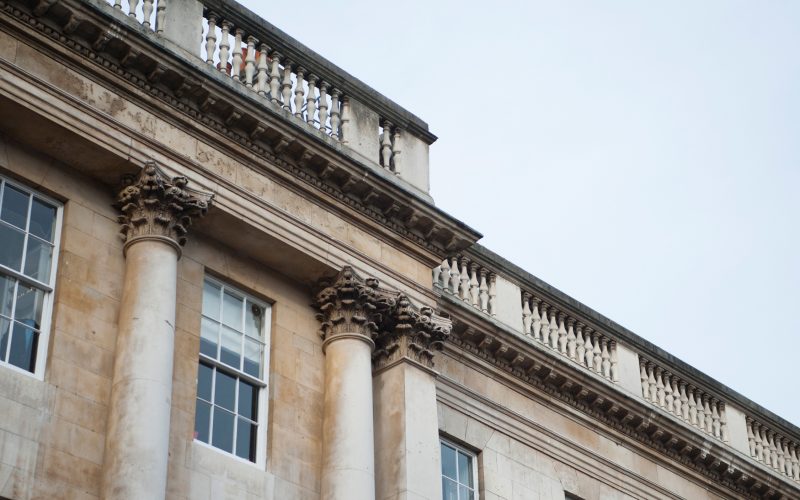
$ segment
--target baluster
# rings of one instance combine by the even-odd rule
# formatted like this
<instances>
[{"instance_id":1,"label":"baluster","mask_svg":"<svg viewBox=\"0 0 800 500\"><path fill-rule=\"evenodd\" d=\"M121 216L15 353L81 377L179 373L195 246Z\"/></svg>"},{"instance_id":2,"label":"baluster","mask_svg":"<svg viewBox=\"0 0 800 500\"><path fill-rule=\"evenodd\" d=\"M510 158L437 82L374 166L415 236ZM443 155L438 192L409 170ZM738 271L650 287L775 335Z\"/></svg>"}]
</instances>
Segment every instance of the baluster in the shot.
<instances>
[{"instance_id":1,"label":"baluster","mask_svg":"<svg viewBox=\"0 0 800 500\"><path fill-rule=\"evenodd\" d=\"M140 0L129 0L129 11L128 15L131 17L135 18L136 16L136 12L139 1Z\"/></svg>"},{"instance_id":2,"label":"baluster","mask_svg":"<svg viewBox=\"0 0 800 500\"><path fill-rule=\"evenodd\" d=\"M753 429L755 444L755 458L759 461L764 462L764 443L761 434L760 424L753 422Z\"/></svg>"},{"instance_id":3,"label":"baluster","mask_svg":"<svg viewBox=\"0 0 800 500\"><path fill-rule=\"evenodd\" d=\"M651 363L647 363L648 385L649 389L648 392L650 396L650 402L657 404L658 399L657 394L657 386L655 376L655 366Z\"/></svg>"},{"instance_id":4,"label":"baluster","mask_svg":"<svg viewBox=\"0 0 800 500\"><path fill-rule=\"evenodd\" d=\"M681 380L680 387L680 401L683 421L690 421L689 410L690 410L689 405L689 401L686 392L686 383Z\"/></svg>"},{"instance_id":5,"label":"baluster","mask_svg":"<svg viewBox=\"0 0 800 500\"><path fill-rule=\"evenodd\" d=\"M269 69L268 62L268 57L269 47L265 44L261 44L259 48L259 52L257 68L256 90L261 97L266 97L268 90L268 83L269 77L268 73Z\"/></svg>"},{"instance_id":6,"label":"baluster","mask_svg":"<svg viewBox=\"0 0 800 500\"><path fill-rule=\"evenodd\" d=\"M206 62L212 66L214 62L213 58L216 51L216 21L217 19L215 15L211 14L208 17L208 29L206 37L206 47L207 57Z\"/></svg>"},{"instance_id":7,"label":"baluster","mask_svg":"<svg viewBox=\"0 0 800 500\"><path fill-rule=\"evenodd\" d=\"M567 354L567 332L565 326L565 319L566 315L562 312L559 312L558 317L558 323L557 338L558 350L560 354L565 355Z\"/></svg>"},{"instance_id":8,"label":"baluster","mask_svg":"<svg viewBox=\"0 0 800 500\"><path fill-rule=\"evenodd\" d=\"M390 130L392 125L389 121L384 119L381 123L383 130L380 136L380 164L386 169L390 169L391 161L391 141Z\"/></svg>"},{"instance_id":9,"label":"baluster","mask_svg":"<svg viewBox=\"0 0 800 500\"><path fill-rule=\"evenodd\" d=\"M328 85L325 81L320 81L319 84L318 116L319 120L319 129L324 132L326 132L327 123L328 117L328 108L327 95Z\"/></svg>"},{"instance_id":10,"label":"baluster","mask_svg":"<svg viewBox=\"0 0 800 500\"><path fill-rule=\"evenodd\" d=\"M791 477L793 473L793 465L791 461L791 451L790 447L791 443L787 437L783 444L784 458L785 462L784 467L784 473L789 477Z\"/></svg>"},{"instance_id":11,"label":"baluster","mask_svg":"<svg viewBox=\"0 0 800 500\"><path fill-rule=\"evenodd\" d=\"M115 0L114 4L114 8L122 10L122 5L121 0Z\"/></svg>"},{"instance_id":12,"label":"baluster","mask_svg":"<svg viewBox=\"0 0 800 500\"><path fill-rule=\"evenodd\" d=\"M662 368L658 367L656 369L656 387L657 403L662 409L665 405L665 390L663 380L663 372Z\"/></svg>"},{"instance_id":13,"label":"baluster","mask_svg":"<svg viewBox=\"0 0 800 500\"><path fill-rule=\"evenodd\" d=\"M599 333L595 332L593 343L594 346L593 351L594 356L593 359L593 369L597 374L602 373L602 352L600 344L601 344L601 337Z\"/></svg>"},{"instance_id":14,"label":"baluster","mask_svg":"<svg viewBox=\"0 0 800 500\"><path fill-rule=\"evenodd\" d=\"M349 140L350 127L351 113L348 96L343 96L341 103L341 122L339 132L339 139L342 144L348 144Z\"/></svg>"},{"instance_id":15,"label":"baluster","mask_svg":"<svg viewBox=\"0 0 800 500\"><path fill-rule=\"evenodd\" d=\"M776 452L777 458L776 463L777 461L777 470L781 473L785 473L785 457L784 455L782 437L778 435L775 439Z\"/></svg>"},{"instance_id":16,"label":"baluster","mask_svg":"<svg viewBox=\"0 0 800 500\"><path fill-rule=\"evenodd\" d=\"M760 427L760 432L762 447L761 446L762 451L761 458L764 463L769 466L770 464L770 452L768 438L768 432L764 426Z\"/></svg>"},{"instance_id":17,"label":"baluster","mask_svg":"<svg viewBox=\"0 0 800 500\"><path fill-rule=\"evenodd\" d=\"M590 327L586 327L584 335L585 339L584 347L585 349L585 359L583 364L589 369L592 369L593 365L593 360L594 356L592 340L591 332L593 331Z\"/></svg>"},{"instance_id":18,"label":"baluster","mask_svg":"<svg viewBox=\"0 0 800 500\"><path fill-rule=\"evenodd\" d=\"M673 407L673 412L676 416L680 418L682 417L681 404L681 397L678 382L678 377L676 376L672 378Z\"/></svg>"},{"instance_id":19,"label":"baluster","mask_svg":"<svg viewBox=\"0 0 800 500\"><path fill-rule=\"evenodd\" d=\"M234 45L231 69L231 76L236 82L241 80L242 53L242 38L244 33L242 29L237 28L234 33Z\"/></svg>"},{"instance_id":20,"label":"baluster","mask_svg":"<svg viewBox=\"0 0 800 500\"><path fill-rule=\"evenodd\" d=\"M721 437L722 441L727 443L729 442L729 438L727 420L727 413L726 408L724 403L720 402L719 405L720 422L721 432Z\"/></svg>"},{"instance_id":21,"label":"baluster","mask_svg":"<svg viewBox=\"0 0 800 500\"><path fill-rule=\"evenodd\" d=\"M311 74L307 78L308 86L308 93L306 97L306 122L315 127L315 115L317 106L316 89L316 83L318 79L315 75Z\"/></svg>"},{"instance_id":22,"label":"baluster","mask_svg":"<svg viewBox=\"0 0 800 500\"><path fill-rule=\"evenodd\" d=\"M689 421L695 428L698 424L697 417L697 407L695 393L695 388L689 384L688 391L689 417Z\"/></svg>"},{"instance_id":23,"label":"baluster","mask_svg":"<svg viewBox=\"0 0 800 500\"><path fill-rule=\"evenodd\" d=\"M530 336L531 332L531 324L532 320L531 316L530 301L531 295L527 292L522 292L522 311L523 333L526 335Z\"/></svg>"},{"instance_id":24,"label":"baluster","mask_svg":"<svg viewBox=\"0 0 800 500\"><path fill-rule=\"evenodd\" d=\"M570 359L575 360L577 359L577 352L576 345L577 339L574 330L575 318L568 318L567 323L567 354Z\"/></svg>"},{"instance_id":25,"label":"baluster","mask_svg":"<svg viewBox=\"0 0 800 500\"><path fill-rule=\"evenodd\" d=\"M439 286L439 282L442 270L442 266L440 265L435 267L432 270L432 282L434 287L438 287Z\"/></svg>"},{"instance_id":26,"label":"baluster","mask_svg":"<svg viewBox=\"0 0 800 500\"><path fill-rule=\"evenodd\" d=\"M228 21L223 21L221 25L221 33L219 45L219 56L220 60L218 66L219 71L228 74L228 69L227 69L230 45L229 36L231 25Z\"/></svg>"},{"instance_id":27,"label":"baluster","mask_svg":"<svg viewBox=\"0 0 800 500\"><path fill-rule=\"evenodd\" d=\"M701 431L705 431L706 425L705 421L706 419L706 414L703 401L704 397L698 388L696 395L697 397L697 426Z\"/></svg>"},{"instance_id":28,"label":"baluster","mask_svg":"<svg viewBox=\"0 0 800 500\"><path fill-rule=\"evenodd\" d=\"M457 257L451 257L451 282L450 284L451 288L451 292L454 296L459 297L460 275L459 267Z\"/></svg>"},{"instance_id":29,"label":"baluster","mask_svg":"<svg viewBox=\"0 0 800 500\"><path fill-rule=\"evenodd\" d=\"M713 434L713 427L712 414L711 409L709 403L709 396L704 395L703 399L705 418L705 431L709 434Z\"/></svg>"},{"instance_id":30,"label":"baluster","mask_svg":"<svg viewBox=\"0 0 800 500\"><path fill-rule=\"evenodd\" d=\"M167 0L158 0L156 12L156 32L160 34L164 33L164 28L165 18L167 6Z\"/></svg>"},{"instance_id":31,"label":"baluster","mask_svg":"<svg viewBox=\"0 0 800 500\"><path fill-rule=\"evenodd\" d=\"M775 443L775 433L770 431L769 436L770 463L773 468L776 468L778 456L777 455L777 449Z\"/></svg>"},{"instance_id":32,"label":"baluster","mask_svg":"<svg viewBox=\"0 0 800 500\"><path fill-rule=\"evenodd\" d=\"M610 379L611 377L611 367L610 354L608 348L608 340L604 338L602 340L601 363L602 373L605 378Z\"/></svg>"},{"instance_id":33,"label":"baluster","mask_svg":"<svg viewBox=\"0 0 800 500\"><path fill-rule=\"evenodd\" d=\"M541 322L541 316L539 312L539 305L541 301L539 298L535 297L533 298L532 323L532 330L533 336L535 340L540 340Z\"/></svg>"},{"instance_id":34,"label":"baluster","mask_svg":"<svg viewBox=\"0 0 800 500\"><path fill-rule=\"evenodd\" d=\"M554 306L550 310L550 315L549 330L550 328L549 344L552 349L557 350L558 348L559 326L557 320L557 312Z\"/></svg>"},{"instance_id":35,"label":"baluster","mask_svg":"<svg viewBox=\"0 0 800 500\"><path fill-rule=\"evenodd\" d=\"M331 135L333 138L341 141L340 126L341 121L340 116L341 112L339 98L339 89L333 88L331 92L331 114L330 119Z\"/></svg>"},{"instance_id":36,"label":"baluster","mask_svg":"<svg viewBox=\"0 0 800 500\"><path fill-rule=\"evenodd\" d=\"M153 11L153 0L143 0L142 8L143 14L143 18L142 25L148 29L151 25L150 21Z\"/></svg>"},{"instance_id":37,"label":"baluster","mask_svg":"<svg viewBox=\"0 0 800 500\"><path fill-rule=\"evenodd\" d=\"M294 104L294 116L303 120L303 105L305 101L304 96L305 91L303 86L305 69L299 66L296 70L296 76Z\"/></svg>"},{"instance_id":38,"label":"baluster","mask_svg":"<svg viewBox=\"0 0 800 500\"><path fill-rule=\"evenodd\" d=\"M547 345L549 338L549 332L550 330L548 316L548 311L549 305L543 302L541 304L541 311L540 332L541 338L538 339L544 344Z\"/></svg>"},{"instance_id":39,"label":"baluster","mask_svg":"<svg viewBox=\"0 0 800 500\"><path fill-rule=\"evenodd\" d=\"M748 440L749 447L750 451L750 455L753 457L757 457L756 448L756 439L754 435L753 428L754 422L748 417L746 417L746 424Z\"/></svg>"},{"instance_id":40,"label":"baluster","mask_svg":"<svg viewBox=\"0 0 800 500\"><path fill-rule=\"evenodd\" d=\"M441 281L440 285L445 292L449 291L450 269L448 259L444 259L441 266Z\"/></svg>"},{"instance_id":41,"label":"baluster","mask_svg":"<svg viewBox=\"0 0 800 500\"><path fill-rule=\"evenodd\" d=\"M468 259L462 256L461 261L460 286L460 298L465 302L469 302L470 299L469 286Z\"/></svg>"},{"instance_id":42,"label":"baluster","mask_svg":"<svg viewBox=\"0 0 800 500\"><path fill-rule=\"evenodd\" d=\"M585 343L583 334L584 324L580 322L577 322L576 353L576 360L579 364L583 364L585 359Z\"/></svg>"},{"instance_id":43,"label":"baluster","mask_svg":"<svg viewBox=\"0 0 800 500\"><path fill-rule=\"evenodd\" d=\"M644 361L640 361L640 378L642 391L642 395L644 399L649 401L651 400L649 379L648 375Z\"/></svg>"},{"instance_id":44,"label":"baluster","mask_svg":"<svg viewBox=\"0 0 800 500\"><path fill-rule=\"evenodd\" d=\"M283 74L281 84L282 107L290 113L292 112L292 102L291 104L292 96L292 83L291 76L293 63L287 59L284 61Z\"/></svg>"},{"instance_id":45,"label":"baluster","mask_svg":"<svg viewBox=\"0 0 800 500\"><path fill-rule=\"evenodd\" d=\"M663 376L664 380L665 404L665 409L669 412L673 412L673 405L672 382L672 376L669 372L665 372Z\"/></svg>"},{"instance_id":46,"label":"baluster","mask_svg":"<svg viewBox=\"0 0 800 500\"><path fill-rule=\"evenodd\" d=\"M487 280L487 269L481 268L479 272L480 278L479 296L480 300L480 307L481 311L488 314L488 306L489 298Z\"/></svg>"},{"instance_id":47,"label":"baluster","mask_svg":"<svg viewBox=\"0 0 800 500\"><path fill-rule=\"evenodd\" d=\"M489 313L492 317L496 317L497 313L497 304L496 287L496 283L497 275L494 273L490 273L489 278L489 286L488 297L489 295L488 305Z\"/></svg>"},{"instance_id":48,"label":"baluster","mask_svg":"<svg viewBox=\"0 0 800 500\"><path fill-rule=\"evenodd\" d=\"M721 425L719 412L718 408L719 402L713 399L712 399L711 403L712 421L712 432L715 438L721 439Z\"/></svg>"},{"instance_id":49,"label":"baluster","mask_svg":"<svg viewBox=\"0 0 800 500\"><path fill-rule=\"evenodd\" d=\"M793 466L793 471L792 476L795 481L800 481L800 457L798 454L798 449L797 444L792 444L791 451L791 458Z\"/></svg>"},{"instance_id":50,"label":"baluster","mask_svg":"<svg viewBox=\"0 0 800 500\"><path fill-rule=\"evenodd\" d=\"M478 265L474 262L470 264L470 285L471 305L476 308L480 308L480 293L478 277Z\"/></svg>"},{"instance_id":51,"label":"baluster","mask_svg":"<svg viewBox=\"0 0 800 500\"><path fill-rule=\"evenodd\" d=\"M619 367L617 349L617 341L610 341L611 369L611 378L612 382L619 382Z\"/></svg>"},{"instance_id":52,"label":"baluster","mask_svg":"<svg viewBox=\"0 0 800 500\"><path fill-rule=\"evenodd\" d=\"M256 38L252 36L248 36L246 40L247 47L246 48L246 53L244 59L245 68L244 72L245 76L245 84L247 88L253 88L254 78L256 71L256 52L255 48ZM240 40L241 38L241 30L237 30L237 35ZM240 59L242 57L240 53Z\"/></svg>"},{"instance_id":53,"label":"baluster","mask_svg":"<svg viewBox=\"0 0 800 500\"><path fill-rule=\"evenodd\" d=\"M401 145L401 132L399 127L394 127L392 134L392 157L391 162L393 171L396 175L400 175L402 162L401 157L402 150Z\"/></svg>"},{"instance_id":54,"label":"baluster","mask_svg":"<svg viewBox=\"0 0 800 500\"><path fill-rule=\"evenodd\" d=\"M280 71L279 66L281 57L280 53L273 51L270 55L269 91L271 103L279 106L281 105L280 86Z\"/></svg>"}]
</instances>

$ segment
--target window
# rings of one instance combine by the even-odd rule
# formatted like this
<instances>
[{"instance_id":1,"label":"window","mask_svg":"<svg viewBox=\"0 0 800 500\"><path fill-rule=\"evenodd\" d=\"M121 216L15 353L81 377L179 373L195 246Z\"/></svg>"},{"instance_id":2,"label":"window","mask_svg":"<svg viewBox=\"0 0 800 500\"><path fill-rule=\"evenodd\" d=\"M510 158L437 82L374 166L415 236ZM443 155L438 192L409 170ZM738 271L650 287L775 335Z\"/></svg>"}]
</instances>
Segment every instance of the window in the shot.
<instances>
[{"instance_id":1,"label":"window","mask_svg":"<svg viewBox=\"0 0 800 500\"><path fill-rule=\"evenodd\" d=\"M251 462L263 463L266 449L264 417L266 413L265 379L268 372L266 342L270 319L270 306L247 295L215 279L208 277L204 281L195 425L195 439Z\"/></svg>"},{"instance_id":2,"label":"window","mask_svg":"<svg viewBox=\"0 0 800 500\"><path fill-rule=\"evenodd\" d=\"M476 463L474 453L447 441L441 440L440 445L443 500L477 500L476 483Z\"/></svg>"},{"instance_id":3,"label":"window","mask_svg":"<svg viewBox=\"0 0 800 500\"><path fill-rule=\"evenodd\" d=\"M44 362L37 362L46 354L55 275L55 269L61 218L61 208L59 204L0 176L0 364L13 367L43 376Z\"/></svg>"}]
</instances>

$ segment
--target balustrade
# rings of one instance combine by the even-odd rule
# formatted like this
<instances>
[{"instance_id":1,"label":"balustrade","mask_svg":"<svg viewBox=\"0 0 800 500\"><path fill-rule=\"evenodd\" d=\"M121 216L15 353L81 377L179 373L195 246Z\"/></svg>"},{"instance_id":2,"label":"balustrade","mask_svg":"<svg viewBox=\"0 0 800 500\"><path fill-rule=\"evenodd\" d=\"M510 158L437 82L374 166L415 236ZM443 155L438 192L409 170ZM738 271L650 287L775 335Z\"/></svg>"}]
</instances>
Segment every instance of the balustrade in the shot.
<instances>
[{"instance_id":1,"label":"balustrade","mask_svg":"<svg viewBox=\"0 0 800 500\"><path fill-rule=\"evenodd\" d=\"M163 32L165 13L166 15L167 0L144 0L140 2L139 0L107 0L109 4L127 14L132 18L137 20L143 26L159 33Z\"/></svg>"},{"instance_id":2,"label":"balustrade","mask_svg":"<svg viewBox=\"0 0 800 500\"><path fill-rule=\"evenodd\" d=\"M725 442L729 442L725 403L666 369L640 357L640 373L642 397L646 400L670 413L701 431L718 439Z\"/></svg>"},{"instance_id":3,"label":"balustrade","mask_svg":"<svg viewBox=\"0 0 800 500\"><path fill-rule=\"evenodd\" d=\"M800 482L800 444L796 441L786 437L748 416L745 417L750 456L756 460L797 482Z\"/></svg>"},{"instance_id":4,"label":"balustrade","mask_svg":"<svg viewBox=\"0 0 800 500\"><path fill-rule=\"evenodd\" d=\"M600 332L595 330L571 315L550 304L545 300L529 292L522 291L522 315L523 333L530 338L568 358L578 364L613 382L618 382L618 366L616 342Z\"/></svg>"},{"instance_id":5,"label":"balustrade","mask_svg":"<svg viewBox=\"0 0 800 500\"><path fill-rule=\"evenodd\" d=\"M443 260L442 264L433 269L433 284L444 292L453 295L478 310L491 316L497 316L496 274L490 270L462 256L463 257L453 257Z\"/></svg>"}]
</instances>

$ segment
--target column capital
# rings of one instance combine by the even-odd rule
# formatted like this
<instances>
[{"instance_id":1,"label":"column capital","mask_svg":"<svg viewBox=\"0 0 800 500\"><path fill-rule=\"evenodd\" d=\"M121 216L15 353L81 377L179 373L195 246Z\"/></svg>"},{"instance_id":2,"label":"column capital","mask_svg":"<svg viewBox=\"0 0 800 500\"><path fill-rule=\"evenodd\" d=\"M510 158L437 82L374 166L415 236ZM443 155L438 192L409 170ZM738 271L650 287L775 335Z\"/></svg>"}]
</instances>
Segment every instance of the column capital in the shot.
<instances>
[{"instance_id":1,"label":"column capital","mask_svg":"<svg viewBox=\"0 0 800 500\"><path fill-rule=\"evenodd\" d=\"M394 307L396 296L379 287L379 281L375 278L361 278L350 266L346 266L331 280L322 280L319 284L319 290L315 295L314 304L319 311L317 318L321 323L321 335L323 339L323 348L334 339L346 337L358 338L374 346L374 340L385 313Z\"/></svg>"},{"instance_id":2,"label":"column capital","mask_svg":"<svg viewBox=\"0 0 800 500\"><path fill-rule=\"evenodd\" d=\"M147 161L138 174L129 174L122 177L122 185L114 205L122 214L117 218L122 226L120 233L125 242L124 251L136 241L145 239L160 240L175 247L176 251L180 254L180 247L185 244L187 231L192 219L205 215L212 202L213 194L201 192L187 187L188 178L180 176L170 178L160 170L154 161Z\"/></svg>"},{"instance_id":3,"label":"column capital","mask_svg":"<svg viewBox=\"0 0 800 500\"><path fill-rule=\"evenodd\" d=\"M381 330L376 339L376 349L373 354L373 364L375 369L379 370L404 358L416 363L427 369L432 369L434 365L434 351L441 350L444 342L453 327L450 319L436 314L431 307L416 307L407 296L400 294L397 299L397 304L393 311L388 315Z\"/></svg>"}]
</instances>

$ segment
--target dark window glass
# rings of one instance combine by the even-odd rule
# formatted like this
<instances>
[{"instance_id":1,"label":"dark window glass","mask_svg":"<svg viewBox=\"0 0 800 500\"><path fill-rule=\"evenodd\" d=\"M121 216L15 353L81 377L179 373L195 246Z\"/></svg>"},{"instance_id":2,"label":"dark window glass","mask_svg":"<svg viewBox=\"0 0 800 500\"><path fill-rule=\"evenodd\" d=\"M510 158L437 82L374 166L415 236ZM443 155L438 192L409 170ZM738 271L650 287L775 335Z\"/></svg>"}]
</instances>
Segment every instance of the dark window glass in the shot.
<instances>
[{"instance_id":1,"label":"dark window glass","mask_svg":"<svg viewBox=\"0 0 800 500\"><path fill-rule=\"evenodd\" d=\"M16 281L9 277L4 276L0 274L0 314L9 318L11 318L14 295L14 286Z\"/></svg>"},{"instance_id":2,"label":"dark window glass","mask_svg":"<svg viewBox=\"0 0 800 500\"><path fill-rule=\"evenodd\" d=\"M230 453L233 453L233 437L234 415L231 413L219 407L214 407L212 445Z\"/></svg>"},{"instance_id":3,"label":"dark window glass","mask_svg":"<svg viewBox=\"0 0 800 500\"><path fill-rule=\"evenodd\" d=\"M38 289L19 283L17 287L17 296L14 314L14 319L23 323L28 326L36 329L40 329L43 308L44 292Z\"/></svg>"},{"instance_id":4,"label":"dark window glass","mask_svg":"<svg viewBox=\"0 0 800 500\"><path fill-rule=\"evenodd\" d=\"M219 328L218 324L206 318L202 318L201 323L201 329L200 352L212 358L216 359L217 357L218 332Z\"/></svg>"},{"instance_id":5,"label":"dark window glass","mask_svg":"<svg viewBox=\"0 0 800 500\"><path fill-rule=\"evenodd\" d=\"M214 397L215 399L214 404L231 411L235 411L236 379L224 373L217 371L216 376L215 393Z\"/></svg>"},{"instance_id":6,"label":"dark window glass","mask_svg":"<svg viewBox=\"0 0 800 500\"><path fill-rule=\"evenodd\" d=\"M458 500L458 485L454 481L444 477L442 478L443 500Z\"/></svg>"},{"instance_id":7,"label":"dark window glass","mask_svg":"<svg viewBox=\"0 0 800 500\"><path fill-rule=\"evenodd\" d=\"M257 407L258 389L250 384L239 380L239 392L238 413L243 416L255 422L257 414Z\"/></svg>"},{"instance_id":8,"label":"dark window glass","mask_svg":"<svg viewBox=\"0 0 800 500\"><path fill-rule=\"evenodd\" d=\"M205 443L209 443L209 435L210 419L211 405L197 399L196 406L195 431L197 439Z\"/></svg>"},{"instance_id":9,"label":"dark window glass","mask_svg":"<svg viewBox=\"0 0 800 500\"><path fill-rule=\"evenodd\" d=\"M26 224L28 209L29 195L13 187L6 185L3 193L2 206L0 210L0 219L1 219L21 229L26 229Z\"/></svg>"},{"instance_id":10,"label":"dark window glass","mask_svg":"<svg viewBox=\"0 0 800 500\"><path fill-rule=\"evenodd\" d=\"M50 277L50 270L52 259L52 254L53 248L50 244L37 239L29 237L26 252L24 274L42 282L48 282Z\"/></svg>"},{"instance_id":11,"label":"dark window glass","mask_svg":"<svg viewBox=\"0 0 800 500\"><path fill-rule=\"evenodd\" d=\"M240 418L239 417L237 431L236 455L242 458L252 461L256 460L255 454L256 448L256 426L244 419Z\"/></svg>"},{"instance_id":12,"label":"dark window glass","mask_svg":"<svg viewBox=\"0 0 800 500\"><path fill-rule=\"evenodd\" d=\"M456 459L456 450L442 443L441 448L442 474L447 477L454 479L457 479Z\"/></svg>"},{"instance_id":13,"label":"dark window glass","mask_svg":"<svg viewBox=\"0 0 800 500\"><path fill-rule=\"evenodd\" d=\"M8 344L8 340L10 333L10 321L4 318L0 318L0 361L5 361Z\"/></svg>"},{"instance_id":14,"label":"dark window glass","mask_svg":"<svg viewBox=\"0 0 800 500\"><path fill-rule=\"evenodd\" d=\"M201 362L198 367L198 382L197 393L198 397L211 402L212 394L212 387L213 369Z\"/></svg>"},{"instance_id":15,"label":"dark window glass","mask_svg":"<svg viewBox=\"0 0 800 500\"><path fill-rule=\"evenodd\" d=\"M459 451L458 454L458 479L460 483L471 486L472 484L472 476L471 457Z\"/></svg>"},{"instance_id":16,"label":"dark window glass","mask_svg":"<svg viewBox=\"0 0 800 500\"><path fill-rule=\"evenodd\" d=\"M36 349L37 345L37 332L30 328L20 323L14 322L11 338L11 345L9 353L8 362L18 367L32 372L34 370Z\"/></svg>"},{"instance_id":17,"label":"dark window glass","mask_svg":"<svg viewBox=\"0 0 800 500\"><path fill-rule=\"evenodd\" d=\"M20 271L24 242L24 233L7 225L0 223L0 242L3 242L0 246L0 264L12 269L16 271Z\"/></svg>"},{"instance_id":18,"label":"dark window glass","mask_svg":"<svg viewBox=\"0 0 800 500\"><path fill-rule=\"evenodd\" d=\"M56 208L49 205L35 198L34 197L31 208L31 215L29 229L30 233L52 243L53 239L56 217Z\"/></svg>"}]
</instances>

